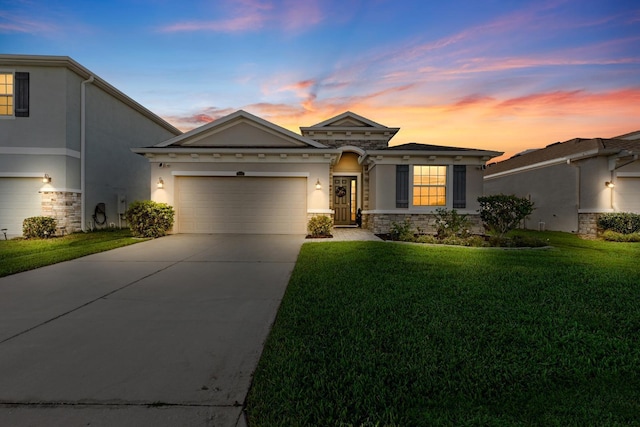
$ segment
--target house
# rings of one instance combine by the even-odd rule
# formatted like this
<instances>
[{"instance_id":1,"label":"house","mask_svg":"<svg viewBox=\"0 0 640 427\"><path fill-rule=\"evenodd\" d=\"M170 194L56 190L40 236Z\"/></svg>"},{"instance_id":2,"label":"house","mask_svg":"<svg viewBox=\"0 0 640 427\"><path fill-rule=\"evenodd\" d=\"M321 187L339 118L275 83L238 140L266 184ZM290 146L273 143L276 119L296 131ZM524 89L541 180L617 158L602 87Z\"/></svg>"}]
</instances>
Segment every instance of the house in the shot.
<instances>
[{"instance_id":1,"label":"house","mask_svg":"<svg viewBox=\"0 0 640 427\"><path fill-rule=\"evenodd\" d=\"M640 213L640 162L637 157L640 152L640 130L608 139L597 138L591 139L576 138L562 143L558 142L541 149L528 151L504 161L489 165L484 178L484 189L487 194L511 194L529 198L534 202L535 210L525 223L525 228L563 231L595 236L597 219L600 214L610 212L627 212Z\"/></svg>"},{"instance_id":2,"label":"house","mask_svg":"<svg viewBox=\"0 0 640 427\"><path fill-rule=\"evenodd\" d=\"M143 159L130 153L130 148L158 143L181 133L180 131L124 94L69 57L53 56L0 55L0 228L5 229L9 237L22 235L23 218L41 215L55 217L63 231L70 232L89 229L97 225L121 225L121 215L130 201L149 198L149 164Z\"/></svg>"},{"instance_id":3,"label":"house","mask_svg":"<svg viewBox=\"0 0 640 427\"><path fill-rule=\"evenodd\" d=\"M389 147L389 142L400 129L385 126L351 112L346 112L310 127L300 127L301 134L296 133L241 110L191 131L146 148L132 148L133 152L146 157L151 165L151 199L172 205L177 212L173 233L272 233L305 234L308 220L315 215L331 215L336 226L354 226L361 210L363 226L377 233L386 233L393 222L411 219L415 225L427 230L437 208L453 209L477 217L478 196L482 195L482 176L486 162L502 153L494 151L449 147L412 143Z\"/></svg>"}]
</instances>

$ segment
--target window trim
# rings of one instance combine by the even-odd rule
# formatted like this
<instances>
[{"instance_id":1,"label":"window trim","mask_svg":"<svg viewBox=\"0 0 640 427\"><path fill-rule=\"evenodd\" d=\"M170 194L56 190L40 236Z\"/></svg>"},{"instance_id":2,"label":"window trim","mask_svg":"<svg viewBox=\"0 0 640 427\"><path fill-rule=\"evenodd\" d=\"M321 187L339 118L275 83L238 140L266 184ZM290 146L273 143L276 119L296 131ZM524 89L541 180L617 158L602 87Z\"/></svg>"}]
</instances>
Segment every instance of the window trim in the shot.
<instances>
[{"instance_id":1,"label":"window trim","mask_svg":"<svg viewBox=\"0 0 640 427\"><path fill-rule=\"evenodd\" d=\"M12 104L12 110L11 114L0 114L0 119L11 119L15 118L15 70L11 69L0 69L0 74L11 74L13 77L13 92L11 95L13 103Z\"/></svg>"},{"instance_id":2,"label":"window trim","mask_svg":"<svg viewBox=\"0 0 640 427\"><path fill-rule=\"evenodd\" d=\"M448 207L449 195L450 166L452 165L442 164L413 164L411 170L410 182L411 192L411 206L420 208L439 207ZM415 175L416 167L444 167L445 171L444 175L445 179L444 185L429 185L415 184ZM444 204L415 204L415 191L416 187L439 188L444 188Z\"/></svg>"},{"instance_id":3,"label":"window trim","mask_svg":"<svg viewBox=\"0 0 640 427\"><path fill-rule=\"evenodd\" d=\"M30 113L30 73L17 71L14 69L0 69L0 74L11 74L13 77L13 93L11 94L12 100L12 110L11 114L0 114L0 120L2 120L29 117Z\"/></svg>"}]
</instances>

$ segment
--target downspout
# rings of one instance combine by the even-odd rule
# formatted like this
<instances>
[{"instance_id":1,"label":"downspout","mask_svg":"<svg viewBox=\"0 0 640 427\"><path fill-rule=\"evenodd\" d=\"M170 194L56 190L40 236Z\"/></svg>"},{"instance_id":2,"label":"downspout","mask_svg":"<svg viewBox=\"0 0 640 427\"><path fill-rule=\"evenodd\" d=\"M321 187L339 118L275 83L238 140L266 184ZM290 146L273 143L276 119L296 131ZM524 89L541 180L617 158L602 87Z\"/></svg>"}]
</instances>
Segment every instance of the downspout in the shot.
<instances>
[{"instance_id":1,"label":"downspout","mask_svg":"<svg viewBox=\"0 0 640 427\"><path fill-rule=\"evenodd\" d=\"M81 183L80 181L81 197L81 229L84 233L86 230L86 190L85 186L86 166L85 168L86 154L85 150L86 142L86 85L94 82L94 76L90 75L89 79L82 81L81 87L80 126L81 124L80 133L80 148L81 160L80 175Z\"/></svg>"}]
</instances>

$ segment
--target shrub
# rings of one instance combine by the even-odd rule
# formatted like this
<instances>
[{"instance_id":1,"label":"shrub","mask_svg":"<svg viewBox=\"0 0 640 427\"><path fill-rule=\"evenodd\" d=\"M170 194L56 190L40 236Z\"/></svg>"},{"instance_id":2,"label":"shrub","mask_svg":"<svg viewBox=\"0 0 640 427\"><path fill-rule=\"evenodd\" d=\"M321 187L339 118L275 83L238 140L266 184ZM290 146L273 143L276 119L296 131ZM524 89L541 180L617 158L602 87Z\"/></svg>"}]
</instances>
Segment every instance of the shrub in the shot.
<instances>
[{"instance_id":1,"label":"shrub","mask_svg":"<svg viewBox=\"0 0 640 427\"><path fill-rule=\"evenodd\" d=\"M513 195L501 195L482 196L477 199L480 205L479 211L481 219L489 231L491 233L501 238L510 231L516 228L520 222L534 211L533 202L525 198L520 198Z\"/></svg>"},{"instance_id":2,"label":"shrub","mask_svg":"<svg viewBox=\"0 0 640 427\"><path fill-rule=\"evenodd\" d=\"M616 242L640 242L640 232L630 233L619 233L611 230L607 230L602 233L602 237L604 240Z\"/></svg>"},{"instance_id":3,"label":"shrub","mask_svg":"<svg viewBox=\"0 0 640 427\"><path fill-rule=\"evenodd\" d=\"M134 237L160 237L165 235L167 231L172 227L174 219L174 212L173 208L167 204L146 200L148 201L136 201L130 204L129 208L125 211L125 216Z\"/></svg>"},{"instance_id":4,"label":"shrub","mask_svg":"<svg viewBox=\"0 0 640 427\"><path fill-rule=\"evenodd\" d=\"M23 234L25 238L45 238L54 235L56 231L57 221L53 218L41 216L30 217L23 220Z\"/></svg>"},{"instance_id":5,"label":"shrub","mask_svg":"<svg viewBox=\"0 0 640 427\"><path fill-rule=\"evenodd\" d=\"M411 242L415 240L413 226L410 219L406 218L403 222L392 222L390 228L390 232L392 240L407 241Z\"/></svg>"},{"instance_id":6,"label":"shrub","mask_svg":"<svg viewBox=\"0 0 640 427\"><path fill-rule=\"evenodd\" d=\"M470 234L468 229L471 225L471 221L467 219L467 215L458 214L455 209L449 210L442 208L437 208L435 216L436 220L434 225L436 229L436 236L441 239L453 236L462 237L462 238L466 237Z\"/></svg>"},{"instance_id":7,"label":"shrub","mask_svg":"<svg viewBox=\"0 0 640 427\"><path fill-rule=\"evenodd\" d=\"M331 218L327 216L322 215L318 215L311 218L308 223L308 231L311 236L330 236L333 225L333 222Z\"/></svg>"},{"instance_id":8,"label":"shrub","mask_svg":"<svg viewBox=\"0 0 640 427\"><path fill-rule=\"evenodd\" d=\"M602 215L598 218L597 223L598 227L603 230L610 230L617 233L624 234L640 233L640 214L628 213L607 213Z\"/></svg>"}]
</instances>

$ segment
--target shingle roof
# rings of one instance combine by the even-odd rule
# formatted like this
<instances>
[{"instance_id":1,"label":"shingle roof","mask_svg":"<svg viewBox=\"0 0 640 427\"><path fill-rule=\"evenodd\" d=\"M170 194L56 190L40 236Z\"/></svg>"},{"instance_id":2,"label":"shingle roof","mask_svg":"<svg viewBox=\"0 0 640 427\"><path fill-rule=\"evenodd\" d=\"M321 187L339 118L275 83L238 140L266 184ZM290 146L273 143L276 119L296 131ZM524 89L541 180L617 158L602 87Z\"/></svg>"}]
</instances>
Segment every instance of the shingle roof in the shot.
<instances>
[{"instance_id":1,"label":"shingle roof","mask_svg":"<svg viewBox=\"0 0 640 427\"><path fill-rule=\"evenodd\" d=\"M444 146L426 144L412 143L400 144L402 145L391 146L383 148L383 150L410 151L484 151L469 148L465 148Z\"/></svg>"},{"instance_id":2,"label":"shingle roof","mask_svg":"<svg viewBox=\"0 0 640 427\"><path fill-rule=\"evenodd\" d=\"M531 150L514 156L509 159L489 165L486 171L486 175L494 174L554 160L559 159L566 159L578 157L582 155L608 155L625 150L635 153L640 153L640 140L605 139L599 138L590 139L576 138L568 141L551 144L544 148L536 150Z\"/></svg>"}]
</instances>

